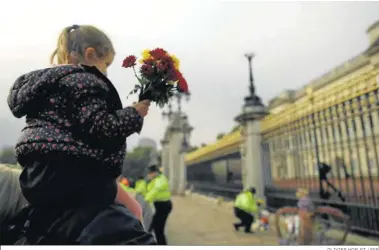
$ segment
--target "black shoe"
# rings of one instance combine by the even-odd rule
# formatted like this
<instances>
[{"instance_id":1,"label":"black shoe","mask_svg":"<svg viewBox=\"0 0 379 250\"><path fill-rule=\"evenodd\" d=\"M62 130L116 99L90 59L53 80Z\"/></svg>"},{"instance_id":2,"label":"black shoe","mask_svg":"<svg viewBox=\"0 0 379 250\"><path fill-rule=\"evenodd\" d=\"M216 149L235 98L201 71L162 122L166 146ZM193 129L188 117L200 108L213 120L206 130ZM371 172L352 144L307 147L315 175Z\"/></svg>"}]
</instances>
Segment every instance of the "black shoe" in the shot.
<instances>
[{"instance_id":1,"label":"black shoe","mask_svg":"<svg viewBox=\"0 0 379 250\"><path fill-rule=\"evenodd\" d=\"M235 231L238 231L239 230L239 226L235 224L233 224L233 225L235 229Z\"/></svg>"},{"instance_id":2,"label":"black shoe","mask_svg":"<svg viewBox=\"0 0 379 250\"><path fill-rule=\"evenodd\" d=\"M245 233L248 234L253 234L254 232L250 230L245 230Z\"/></svg>"}]
</instances>

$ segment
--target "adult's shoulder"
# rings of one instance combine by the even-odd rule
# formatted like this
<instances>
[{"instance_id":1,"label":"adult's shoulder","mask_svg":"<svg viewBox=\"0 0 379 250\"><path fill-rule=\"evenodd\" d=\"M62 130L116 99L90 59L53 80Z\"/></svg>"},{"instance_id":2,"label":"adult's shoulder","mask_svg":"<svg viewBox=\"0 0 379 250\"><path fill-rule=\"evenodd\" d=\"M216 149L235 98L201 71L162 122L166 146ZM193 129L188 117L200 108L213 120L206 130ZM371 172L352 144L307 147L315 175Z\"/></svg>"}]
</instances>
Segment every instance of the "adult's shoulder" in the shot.
<instances>
[{"instance_id":1,"label":"adult's shoulder","mask_svg":"<svg viewBox=\"0 0 379 250\"><path fill-rule=\"evenodd\" d=\"M77 241L83 245L155 245L156 243L153 236L145 231L141 223L125 206L118 204L113 204L102 210L82 232Z\"/></svg>"}]
</instances>

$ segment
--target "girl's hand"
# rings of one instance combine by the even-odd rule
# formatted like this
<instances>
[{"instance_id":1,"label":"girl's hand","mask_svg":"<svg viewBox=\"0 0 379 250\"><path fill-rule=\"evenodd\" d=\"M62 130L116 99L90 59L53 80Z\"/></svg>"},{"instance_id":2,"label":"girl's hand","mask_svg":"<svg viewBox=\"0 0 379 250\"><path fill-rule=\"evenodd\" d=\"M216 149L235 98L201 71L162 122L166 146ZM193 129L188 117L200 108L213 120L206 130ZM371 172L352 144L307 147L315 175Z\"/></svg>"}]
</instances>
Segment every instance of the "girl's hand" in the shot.
<instances>
[{"instance_id":1,"label":"girl's hand","mask_svg":"<svg viewBox=\"0 0 379 250\"><path fill-rule=\"evenodd\" d=\"M143 101L136 103L134 103L133 107L135 108L140 115L141 117L145 117L148 113L150 105L150 101L148 100L143 100Z\"/></svg>"}]
</instances>

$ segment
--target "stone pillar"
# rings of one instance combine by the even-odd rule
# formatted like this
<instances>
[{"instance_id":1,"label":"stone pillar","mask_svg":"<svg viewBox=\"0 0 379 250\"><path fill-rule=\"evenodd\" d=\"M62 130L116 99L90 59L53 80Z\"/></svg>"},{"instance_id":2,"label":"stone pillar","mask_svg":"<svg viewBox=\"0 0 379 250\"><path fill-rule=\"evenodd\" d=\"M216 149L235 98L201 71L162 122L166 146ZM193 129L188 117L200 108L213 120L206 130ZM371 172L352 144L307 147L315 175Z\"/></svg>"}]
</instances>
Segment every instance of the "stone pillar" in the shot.
<instances>
[{"instance_id":1,"label":"stone pillar","mask_svg":"<svg viewBox=\"0 0 379 250\"><path fill-rule=\"evenodd\" d=\"M182 195L184 194L186 189L187 183L187 174L185 162L185 156L186 152L185 151L181 151L179 155L178 170L178 185L177 194Z\"/></svg>"},{"instance_id":2,"label":"stone pillar","mask_svg":"<svg viewBox=\"0 0 379 250\"><path fill-rule=\"evenodd\" d=\"M243 162L245 178L244 188L255 187L257 192L257 197L264 197L264 179L263 168L261 158L261 142L262 138L260 130L260 120L250 120L246 122L245 127L246 131L245 136L245 157L243 158L244 164Z\"/></svg>"},{"instance_id":3,"label":"stone pillar","mask_svg":"<svg viewBox=\"0 0 379 250\"><path fill-rule=\"evenodd\" d=\"M171 138L170 137L169 156L169 180L171 191L174 195L176 193L177 187L177 174L178 158L179 152L178 152L180 145L180 133L176 131L172 131Z\"/></svg>"},{"instance_id":4,"label":"stone pillar","mask_svg":"<svg viewBox=\"0 0 379 250\"><path fill-rule=\"evenodd\" d=\"M169 147L169 181L172 194L176 194L178 189L178 168L180 164L180 151L182 143L182 137L183 139L181 125L180 116L178 113L174 113L173 118L170 125L168 129L170 134Z\"/></svg>"},{"instance_id":5,"label":"stone pillar","mask_svg":"<svg viewBox=\"0 0 379 250\"><path fill-rule=\"evenodd\" d=\"M181 113L177 112L172 114L172 118L166 132L165 136L165 140L162 140L162 164L164 168L164 174L168 177L171 191L174 194L184 194L186 188L187 182L187 174L185 162L186 146L186 138L188 139L190 133L192 129L188 124L187 119L188 118ZM185 138L186 134L188 136Z\"/></svg>"},{"instance_id":6,"label":"stone pillar","mask_svg":"<svg viewBox=\"0 0 379 250\"><path fill-rule=\"evenodd\" d=\"M163 173L168 179L169 177L169 158L170 160L169 151L169 141L166 139L165 139L161 141L162 148L161 157L161 166L163 169Z\"/></svg>"}]
</instances>

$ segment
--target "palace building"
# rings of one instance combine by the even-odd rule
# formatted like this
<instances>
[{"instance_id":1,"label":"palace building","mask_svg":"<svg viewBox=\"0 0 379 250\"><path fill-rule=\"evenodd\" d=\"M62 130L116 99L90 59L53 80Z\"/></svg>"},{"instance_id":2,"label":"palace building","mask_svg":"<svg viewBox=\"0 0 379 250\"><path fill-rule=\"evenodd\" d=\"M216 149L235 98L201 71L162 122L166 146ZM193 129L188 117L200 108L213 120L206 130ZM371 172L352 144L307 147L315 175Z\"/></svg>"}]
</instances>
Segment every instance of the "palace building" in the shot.
<instances>
[{"instance_id":1,"label":"palace building","mask_svg":"<svg viewBox=\"0 0 379 250\"><path fill-rule=\"evenodd\" d=\"M300 89L286 91L269 101L269 114L261 121L262 143L263 156L269 165L273 181L282 181L303 178L313 179L318 173L317 164L322 163L332 166L331 176L335 179L343 179L349 176L364 178L373 178L378 179L379 167L379 46L379 21L370 26L367 31L370 44L366 50L331 70L327 73L310 82ZM186 164L188 168L206 162L212 162L214 169L217 164L222 165L229 156L240 153L239 158L244 156L240 147L240 143L243 138L240 129L225 136L216 142L208 145L186 155ZM234 159L225 165L232 169L240 168L240 160L236 157L229 157ZM217 163L211 160L218 159Z\"/></svg>"}]
</instances>

